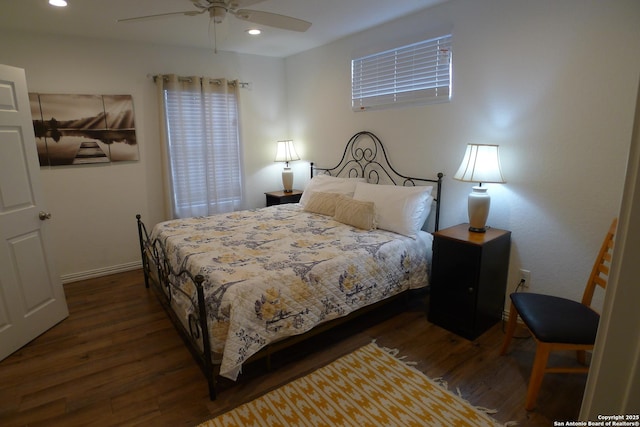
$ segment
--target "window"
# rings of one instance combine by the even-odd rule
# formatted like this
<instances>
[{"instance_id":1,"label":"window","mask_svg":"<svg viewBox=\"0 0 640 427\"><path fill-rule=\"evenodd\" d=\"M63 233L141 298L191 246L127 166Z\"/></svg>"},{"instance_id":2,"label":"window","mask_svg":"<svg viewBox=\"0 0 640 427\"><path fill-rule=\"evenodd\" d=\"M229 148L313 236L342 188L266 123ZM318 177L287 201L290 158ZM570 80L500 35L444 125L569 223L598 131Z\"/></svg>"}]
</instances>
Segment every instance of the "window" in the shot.
<instances>
[{"instance_id":1,"label":"window","mask_svg":"<svg viewBox=\"0 0 640 427\"><path fill-rule=\"evenodd\" d=\"M352 60L352 110L357 111L363 111L367 109L388 107L393 105L410 104L427 104L448 101L451 95L451 34L392 49Z\"/></svg>"},{"instance_id":2,"label":"window","mask_svg":"<svg viewBox=\"0 0 640 427\"><path fill-rule=\"evenodd\" d=\"M172 210L173 216L179 218L208 215L238 210L242 207L243 197L241 154L238 127L237 87L234 82L229 83L225 80L201 79L196 77L187 79L170 76L168 80L163 82L162 94L166 125L165 137Z\"/></svg>"}]
</instances>

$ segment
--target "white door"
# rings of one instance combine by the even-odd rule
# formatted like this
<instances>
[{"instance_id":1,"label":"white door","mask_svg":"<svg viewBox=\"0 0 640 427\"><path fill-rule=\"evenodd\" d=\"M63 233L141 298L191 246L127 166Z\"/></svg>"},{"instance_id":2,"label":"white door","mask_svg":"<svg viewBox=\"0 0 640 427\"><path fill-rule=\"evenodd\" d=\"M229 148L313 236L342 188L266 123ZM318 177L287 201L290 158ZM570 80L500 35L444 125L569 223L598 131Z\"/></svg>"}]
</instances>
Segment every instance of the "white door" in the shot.
<instances>
[{"instance_id":1,"label":"white door","mask_svg":"<svg viewBox=\"0 0 640 427\"><path fill-rule=\"evenodd\" d=\"M38 158L24 70L0 64L0 361L69 315L62 285L55 271L47 241L47 221L49 217L43 205Z\"/></svg>"}]
</instances>

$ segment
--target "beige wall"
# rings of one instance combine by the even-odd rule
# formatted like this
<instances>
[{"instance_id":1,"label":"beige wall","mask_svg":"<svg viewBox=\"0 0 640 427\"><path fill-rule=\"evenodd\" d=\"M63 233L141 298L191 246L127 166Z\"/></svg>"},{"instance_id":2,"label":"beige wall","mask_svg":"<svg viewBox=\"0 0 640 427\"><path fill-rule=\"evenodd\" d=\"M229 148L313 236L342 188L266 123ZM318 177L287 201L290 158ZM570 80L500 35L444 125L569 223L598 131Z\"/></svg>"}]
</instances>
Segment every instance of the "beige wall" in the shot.
<instances>
[{"instance_id":1,"label":"beige wall","mask_svg":"<svg viewBox=\"0 0 640 427\"><path fill-rule=\"evenodd\" d=\"M466 201L472 185L452 180L468 142L500 144L503 170L508 184L488 184L493 203L488 225L513 231L509 286L513 290L520 267L531 271L531 290L579 298L597 250L611 220L619 211L630 143L640 63L640 3L633 0L600 1L566 0L513 1L509 0L451 0L428 10L286 59L291 137L303 144L304 157L322 164L337 162L340 148L352 134L360 130L374 131L390 149L392 163L401 171L411 175L445 173L442 223L445 227L466 221ZM453 95L452 102L422 107L353 113L350 108L350 60L353 55L395 40L401 41L448 30L453 34Z\"/></svg>"},{"instance_id":2,"label":"beige wall","mask_svg":"<svg viewBox=\"0 0 640 427\"><path fill-rule=\"evenodd\" d=\"M636 304L640 299L640 286L638 286L640 250L640 226L637 220L640 216L640 89L637 98L634 130L629 155L627 172L610 276L601 320L580 415L581 419L599 420L598 415L611 414L640 414L640 312Z\"/></svg>"}]
</instances>

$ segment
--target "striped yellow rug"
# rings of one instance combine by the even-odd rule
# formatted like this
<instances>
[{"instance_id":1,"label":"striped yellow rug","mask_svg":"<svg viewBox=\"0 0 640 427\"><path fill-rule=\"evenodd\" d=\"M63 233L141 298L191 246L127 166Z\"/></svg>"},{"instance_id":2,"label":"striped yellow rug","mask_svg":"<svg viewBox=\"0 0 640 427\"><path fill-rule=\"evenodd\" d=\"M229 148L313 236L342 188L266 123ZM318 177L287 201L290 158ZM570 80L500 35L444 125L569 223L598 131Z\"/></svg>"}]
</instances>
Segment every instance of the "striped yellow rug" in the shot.
<instances>
[{"instance_id":1,"label":"striped yellow rug","mask_svg":"<svg viewBox=\"0 0 640 427\"><path fill-rule=\"evenodd\" d=\"M431 426L499 426L497 422L489 416L475 409L462 399L452 394L420 372L402 362L385 350L371 343L304 377L298 379L202 424L198 427L233 426L287 426L325 426L329 427L342 426Z\"/></svg>"}]
</instances>

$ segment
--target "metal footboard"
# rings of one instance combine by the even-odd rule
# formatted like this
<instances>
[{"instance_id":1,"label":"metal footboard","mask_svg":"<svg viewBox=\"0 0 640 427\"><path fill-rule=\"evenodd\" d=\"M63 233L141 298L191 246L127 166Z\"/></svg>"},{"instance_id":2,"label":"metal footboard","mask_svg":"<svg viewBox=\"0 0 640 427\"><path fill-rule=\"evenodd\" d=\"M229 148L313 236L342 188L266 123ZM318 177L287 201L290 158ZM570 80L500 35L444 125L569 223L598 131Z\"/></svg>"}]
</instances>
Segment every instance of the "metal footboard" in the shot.
<instances>
[{"instance_id":1,"label":"metal footboard","mask_svg":"<svg viewBox=\"0 0 640 427\"><path fill-rule=\"evenodd\" d=\"M216 381L217 371L213 362L207 323L207 309L205 304L203 284L205 277L199 274L194 276L186 269L176 272L166 260L164 248L159 241L151 238L139 213L136 216L143 271L146 288L153 287L163 307L168 314L174 325L203 371L207 379L210 399L215 401L216 395ZM188 330L184 325L172 308L172 291L181 293L189 299L194 309L188 319ZM173 279L182 277L188 278L195 286L197 294L197 301L193 301Z\"/></svg>"}]
</instances>

